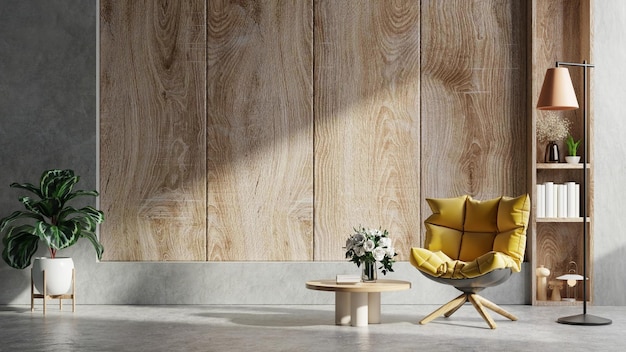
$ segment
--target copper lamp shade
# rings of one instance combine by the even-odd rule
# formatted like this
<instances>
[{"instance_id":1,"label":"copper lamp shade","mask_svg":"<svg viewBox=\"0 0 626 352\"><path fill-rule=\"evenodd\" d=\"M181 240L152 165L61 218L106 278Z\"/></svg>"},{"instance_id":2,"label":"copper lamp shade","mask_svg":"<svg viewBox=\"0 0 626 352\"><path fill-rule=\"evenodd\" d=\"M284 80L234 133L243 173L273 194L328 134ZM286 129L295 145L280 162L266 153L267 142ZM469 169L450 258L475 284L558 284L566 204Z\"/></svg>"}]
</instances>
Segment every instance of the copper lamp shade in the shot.
<instances>
[{"instance_id":1,"label":"copper lamp shade","mask_svg":"<svg viewBox=\"0 0 626 352\"><path fill-rule=\"evenodd\" d=\"M571 110L578 109L579 106L571 79L568 68L564 67L558 67L554 68L550 68L547 70L537 105L537 109L542 110Z\"/></svg>"}]
</instances>

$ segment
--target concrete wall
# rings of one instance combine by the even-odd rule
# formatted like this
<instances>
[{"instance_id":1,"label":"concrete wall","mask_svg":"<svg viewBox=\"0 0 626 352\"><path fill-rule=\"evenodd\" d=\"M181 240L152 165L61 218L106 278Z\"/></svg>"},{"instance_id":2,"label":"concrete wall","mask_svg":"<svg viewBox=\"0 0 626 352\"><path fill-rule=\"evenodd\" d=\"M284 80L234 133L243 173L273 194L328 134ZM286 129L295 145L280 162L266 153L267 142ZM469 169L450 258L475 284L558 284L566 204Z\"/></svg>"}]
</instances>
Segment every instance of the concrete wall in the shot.
<instances>
[{"instance_id":1,"label":"concrete wall","mask_svg":"<svg viewBox=\"0 0 626 352\"><path fill-rule=\"evenodd\" d=\"M626 195L626 183L622 179L626 174L626 145L622 139L626 131L626 119L624 115L626 107L626 48L623 44L626 33L626 2L619 0L595 0L595 42L593 63L597 66L593 71L593 94L595 114L594 138L595 148L594 154L595 200L594 247L595 303L601 305L626 305L626 297L624 290L626 283L626 219L623 199Z\"/></svg>"},{"instance_id":2,"label":"concrete wall","mask_svg":"<svg viewBox=\"0 0 626 352\"><path fill-rule=\"evenodd\" d=\"M82 177L81 188L96 188L97 159L96 0L2 0L0 4L0 215L4 216L16 208L19 192L8 187L11 182L36 182L41 171L47 168L72 168ZM306 290L303 283L308 279L332 277L337 273L357 273L353 264L328 262L318 263L97 263L90 243L84 242L60 254L73 257L77 268L77 300L83 304L299 304L304 303L327 304L334 302L331 294ZM626 194L626 185L618 181L626 166L626 159L618 156L626 147L620 143L618 132L626 130L626 120L619 114L626 109L625 90L619 84L624 81L626 50L617 45L626 34L622 22L626 20L626 4L620 0L602 0L595 3L596 24L594 88L596 119L596 175L595 305L626 305L626 298L620 289L626 285L626 276L619 266L626 265L626 236L615 229L623 228L619 195ZM383 295L383 303L440 303L457 295L454 289L436 284L422 276L407 263L397 263L395 272L387 277L413 281L413 290ZM0 260L0 304L28 304L30 271L12 269ZM522 275L516 275L505 285L486 291L486 296L500 303L528 303L530 299L530 268L525 266Z\"/></svg>"}]
</instances>

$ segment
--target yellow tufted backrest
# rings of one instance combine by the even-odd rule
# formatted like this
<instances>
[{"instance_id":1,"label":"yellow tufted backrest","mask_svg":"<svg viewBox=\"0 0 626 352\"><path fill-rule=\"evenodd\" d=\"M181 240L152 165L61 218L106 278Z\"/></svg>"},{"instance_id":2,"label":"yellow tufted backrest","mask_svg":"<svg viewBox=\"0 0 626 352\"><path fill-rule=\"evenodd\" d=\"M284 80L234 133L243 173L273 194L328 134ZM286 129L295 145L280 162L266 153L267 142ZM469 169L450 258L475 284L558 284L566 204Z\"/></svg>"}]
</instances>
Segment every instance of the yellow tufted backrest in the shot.
<instances>
[{"instance_id":1,"label":"yellow tufted backrest","mask_svg":"<svg viewBox=\"0 0 626 352\"><path fill-rule=\"evenodd\" d=\"M507 254L516 261L518 265L522 262L525 250L526 240L526 232L528 224L530 207L530 199L527 194L516 198L504 197L481 201L475 200L468 195L455 198L433 199L426 199L433 213L425 221L426 233L424 247L433 252L441 251L453 260L471 261L491 251L501 252Z\"/></svg>"}]
</instances>

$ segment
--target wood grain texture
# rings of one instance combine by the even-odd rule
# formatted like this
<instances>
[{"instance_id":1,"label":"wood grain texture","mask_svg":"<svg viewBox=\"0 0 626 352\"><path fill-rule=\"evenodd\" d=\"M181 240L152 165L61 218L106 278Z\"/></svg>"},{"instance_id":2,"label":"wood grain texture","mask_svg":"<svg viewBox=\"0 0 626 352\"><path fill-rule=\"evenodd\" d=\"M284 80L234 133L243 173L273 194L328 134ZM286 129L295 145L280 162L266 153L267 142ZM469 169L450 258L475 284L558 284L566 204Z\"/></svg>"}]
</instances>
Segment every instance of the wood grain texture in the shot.
<instances>
[{"instance_id":1,"label":"wood grain texture","mask_svg":"<svg viewBox=\"0 0 626 352\"><path fill-rule=\"evenodd\" d=\"M552 280L561 275L568 273L569 267L569 262L574 261L577 265L577 274L583 274L583 239L581 229L582 223L537 223L537 230L541 235L537 237L537 250L536 266L543 265L551 271L548 280ZM582 299L582 289L580 288L578 299ZM590 279L589 283L593 282ZM566 293L563 290L562 294Z\"/></svg>"},{"instance_id":2,"label":"wood grain texture","mask_svg":"<svg viewBox=\"0 0 626 352\"><path fill-rule=\"evenodd\" d=\"M313 152L312 71L313 65L312 42L312 0L287 2L242 0L238 1L209 1L208 13L207 166L208 197L207 202L207 251L209 260L264 260L281 261L313 259Z\"/></svg>"},{"instance_id":3,"label":"wood grain texture","mask_svg":"<svg viewBox=\"0 0 626 352\"><path fill-rule=\"evenodd\" d=\"M100 235L105 249L103 260L131 261L206 260L205 211L206 198L205 167L205 105L204 1L123 1L101 0L100 5L101 72L100 148L100 205L107 218L101 228Z\"/></svg>"},{"instance_id":4,"label":"wood grain texture","mask_svg":"<svg viewBox=\"0 0 626 352\"><path fill-rule=\"evenodd\" d=\"M345 253L342 247L354 226L381 227L389 230L400 260L408 260L409 247L419 244L421 220L419 216L420 202L419 70L420 16L419 2L411 1L379 2L330 1L315 1L314 15L315 89L314 95L315 128L315 260L344 260Z\"/></svg>"},{"instance_id":5,"label":"wood grain texture","mask_svg":"<svg viewBox=\"0 0 626 352\"><path fill-rule=\"evenodd\" d=\"M430 1L334 1L330 0L278 1L206 1L189 1L120 3L110 0L101 0L101 203L109 219L102 229L106 260L191 260L236 261L344 260L342 246L354 225L388 228L402 260L408 260L409 248L420 244L423 218L429 214L424 198L471 194L478 198L526 193L527 110L525 5L516 0Z\"/></svg>"},{"instance_id":6,"label":"wood grain texture","mask_svg":"<svg viewBox=\"0 0 626 352\"><path fill-rule=\"evenodd\" d=\"M422 184L422 204L427 197L448 197L469 194L479 199L488 199L503 195L516 196L527 192L527 147L526 48L527 32L525 3L516 0L490 1L479 0L465 1L435 1L423 0L422 5L422 68L421 72L422 160L421 164ZM430 215L430 209L424 208L422 216Z\"/></svg>"},{"instance_id":7,"label":"wood grain texture","mask_svg":"<svg viewBox=\"0 0 626 352\"><path fill-rule=\"evenodd\" d=\"M555 67L556 61L575 62L582 62L582 60L590 60L589 52L583 52L583 38L586 37L588 42L589 35L583 35L582 1L576 0L557 0L553 1L536 1L536 37L533 43L533 91L532 102L536 105L547 68ZM575 110L556 112L571 122L570 132L577 140L582 138L582 109ZM582 108L582 69L573 67L569 69L573 84L579 100L579 104ZM543 162L546 142L537 141L537 162ZM533 114L537 120L549 114L554 114L555 112L533 110ZM562 161L567 152L567 148L564 141L557 141L562 155ZM582 145L579 149L581 157L585 155Z\"/></svg>"},{"instance_id":8,"label":"wood grain texture","mask_svg":"<svg viewBox=\"0 0 626 352\"><path fill-rule=\"evenodd\" d=\"M589 0L562 0L546 1L534 0L531 7L533 28L532 39L532 62L531 103L536 105L546 70L555 66L556 61L579 62L586 60L592 63L592 51L593 33L591 4ZM582 223L537 223L533 212L531 218L531 235L530 239L532 272L534 278L536 266L545 265L554 273L560 273L566 270L567 263L571 260L576 261L582 275L583 249ZM573 170L551 169L536 170L536 163L544 161L545 143L531 138L532 147L531 152L535 157L536 184L551 181L560 183L568 181L582 182L582 169ZM577 139L582 139L582 95L583 88L582 69L570 66L569 70L581 109L570 111L557 112L571 121L570 133ZM587 174L588 194L587 211L589 219L587 247L588 269L587 274L591 279L588 286L588 299L592 301L593 262L589 260L593 255L593 161L589 156L590 168ZM579 148L580 155L584 157L593 155L593 108L590 100L588 119L588 144ZM546 112L531 109L532 121L545 117ZM568 152L564 143L560 142L560 150L563 156ZM533 183L532 198L536 199L535 185ZM543 304L536 300L536 296L532 295L533 304ZM536 292L536 283L533 279L532 292ZM535 127L533 123L531 135L536 135ZM592 82L593 68L590 72L590 83ZM533 211L537 204L533 201ZM580 290L579 298L583 295Z\"/></svg>"}]
</instances>

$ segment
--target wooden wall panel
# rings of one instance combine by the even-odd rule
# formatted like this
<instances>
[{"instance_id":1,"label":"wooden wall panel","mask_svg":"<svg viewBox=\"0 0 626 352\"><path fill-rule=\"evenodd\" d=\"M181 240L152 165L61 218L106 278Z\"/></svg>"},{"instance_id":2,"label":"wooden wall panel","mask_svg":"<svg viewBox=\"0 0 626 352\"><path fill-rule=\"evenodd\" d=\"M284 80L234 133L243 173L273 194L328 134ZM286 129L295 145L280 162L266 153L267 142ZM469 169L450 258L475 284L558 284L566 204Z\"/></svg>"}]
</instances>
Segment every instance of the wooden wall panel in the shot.
<instances>
[{"instance_id":1,"label":"wooden wall panel","mask_svg":"<svg viewBox=\"0 0 626 352\"><path fill-rule=\"evenodd\" d=\"M312 70L313 66L312 41L312 0L287 2L269 1L208 1L208 86L207 167L208 197L207 201L208 233L208 260L265 260L280 261L313 259L313 153Z\"/></svg>"},{"instance_id":2,"label":"wooden wall panel","mask_svg":"<svg viewBox=\"0 0 626 352\"><path fill-rule=\"evenodd\" d=\"M191 1L119 3L111 0L101 0L101 204L108 217L101 234L107 250L106 260L205 260L218 261L253 260L344 260L343 243L354 225L388 228L402 260L407 260L410 246L420 245L424 198L468 193L481 198L526 192L526 6L516 1L347 1L313 0L288 2L274 1Z\"/></svg>"},{"instance_id":3,"label":"wooden wall panel","mask_svg":"<svg viewBox=\"0 0 626 352\"><path fill-rule=\"evenodd\" d=\"M100 144L100 207L107 216L99 234L105 249L103 260L118 260L125 261L206 260L205 181L205 98L204 1L122 1L100 0L101 77Z\"/></svg>"},{"instance_id":4,"label":"wooden wall panel","mask_svg":"<svg viewBox=\"0 0 626 352\"><path fill-rule=\"evenodd\" d=\"M389 229L400 260L408 260L407 254L411 246L419 245L420 174L419 99L419 82L420 7L417 1L378 2L334 1L315 1L314 29L315 37L315 98L315 260L343 260L345 252L342 248L353 227L361 225Z\"/></svg>"},{"instance_id":5,"label":"wooden wall panel","mask_svg":"<svg viewBox=\"0 0 626 352\"><path fill-rule=\"evenodd\" d=\"M448 197L469 194L481 200L504 195L514 196L527 192L527 119L526 18L527 8L524 2L515 0L497 1L472 0L440 1L422 0L422 69L421 73L422 159L422 197ZM424 209L423 216L430 215L430 209Z\"/></svg>"}]
</instances>

